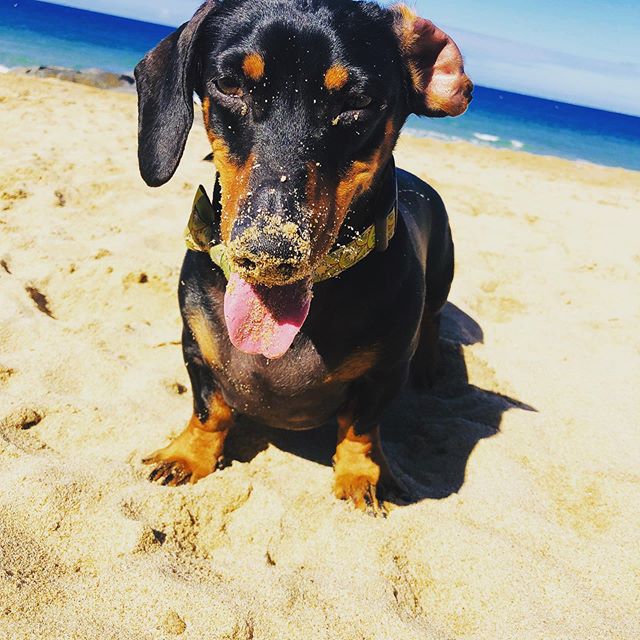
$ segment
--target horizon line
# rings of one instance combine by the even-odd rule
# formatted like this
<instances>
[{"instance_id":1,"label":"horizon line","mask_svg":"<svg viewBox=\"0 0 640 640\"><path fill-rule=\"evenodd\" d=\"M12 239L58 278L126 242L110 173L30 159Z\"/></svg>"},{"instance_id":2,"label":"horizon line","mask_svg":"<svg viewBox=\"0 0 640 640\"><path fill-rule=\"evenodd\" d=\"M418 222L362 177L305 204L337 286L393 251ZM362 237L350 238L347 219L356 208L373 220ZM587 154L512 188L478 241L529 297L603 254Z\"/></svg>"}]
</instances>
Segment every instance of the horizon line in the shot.
<instances>
[{"instance_id":1,"label":"horizon line","mask_svg":"<svg viewBox=\"0 0 640 640\"><path fill-rule=\"evenodd\" d=\"M640 118L640 110L636 112L631 112L627 110L616 110L583 102L562 100L548 95L542 95L534 93L525 93L500 86L477 83L473 82L475 86L509 93L568 105L588 109L635 118ZM134 18L127 16L71 6L60 2L54 2L50 0L30 0L33 2L52 5L72 10L111 17L126 21L150 25L168 30L167 35L173 30L177 29L180 25L173 25ZM490 38L490 36L477 32L472 32L476 35ZM454 29L458 29L454 26L450 25Z\"/></svg>"}]
</instances>

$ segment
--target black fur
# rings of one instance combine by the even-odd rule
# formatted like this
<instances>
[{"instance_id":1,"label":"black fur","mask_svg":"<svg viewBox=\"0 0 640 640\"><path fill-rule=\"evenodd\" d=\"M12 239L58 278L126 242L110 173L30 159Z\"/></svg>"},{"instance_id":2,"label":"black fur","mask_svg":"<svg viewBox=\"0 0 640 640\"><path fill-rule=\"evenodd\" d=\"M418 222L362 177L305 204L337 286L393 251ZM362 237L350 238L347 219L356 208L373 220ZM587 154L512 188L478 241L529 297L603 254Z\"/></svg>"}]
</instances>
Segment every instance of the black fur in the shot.
<instances>
[{"instance_id":1,"label":"black fur","mask_svg":"<svg viewBox=\"0 0 640 640\"><path fill-rule=\"evenodd\" d=\"M193 96L198 68L198 62L195 54L203 21L217 4L210 1L203 4L191 20L161 42L140 61L134 71L138 95L139 131L138 157L142 177L149 186L159 186L165 183L173 176L182 156L189 131L193 123Z\"/></svg>"},{"instance_id":2,"label":"black fur","mask_svg":"<svg viewBox=\"0 0 640 640\"><path fill-rule=\"evenodd\" d=\"M212 103L207 127L224 141L231 159L239 165L256 158L231 236L260 219L260 198L267 198L269 208L312 234L312 242L328 251L335 241L348 241L354 232L373 223L386 165L402 124L416 103L415 89L397 30L397 15L372 3L346 0L225 0L203 4L192 20L158 45L135 69L140 100L139 155L142 177L152 187L168 181L177 167L193 117L192 91ZM413 358L413 369L422 370L429 364L415 359L433 353L432 344L421 344L421 326L438 326L438 315L447 298L453 274L453 245L443 202L434 190L413 175L398 170L399 218L395 236L384 253L374 253L340 276L314 285L310 314L288 352L277 361L243 353L231 346L222 312L226 280L206 253L187 251L178 295L184 321L183 348L193 387L195 414L206 421L208 398L218 389L232 408L268 425L294 429L320 426L348 405L354 408L358 432L366 432L379 422L382 412L407 379ZM375 181L350 204L346 219L334 235L314 224L317 204L303 197L312 165L317 166L328 201L333 202L339 184L355 161L370 159L380 149L385 149ZM374 366L353 381L335 380L330 375L350 356L371 349L376 353ZM205 319L218 353L217 363L206 362L189 324L194 315ZM246 54L260 51L266 66L265 77L255 81L243 76L242 62ZM350 71L346 87L332 92L323 85L324 70L338 63ZM228 96L219 89L221 79L242 86L243 99ZM371 103L361 108L362 95L371 97Z\"/></svg>"}]
</instances>

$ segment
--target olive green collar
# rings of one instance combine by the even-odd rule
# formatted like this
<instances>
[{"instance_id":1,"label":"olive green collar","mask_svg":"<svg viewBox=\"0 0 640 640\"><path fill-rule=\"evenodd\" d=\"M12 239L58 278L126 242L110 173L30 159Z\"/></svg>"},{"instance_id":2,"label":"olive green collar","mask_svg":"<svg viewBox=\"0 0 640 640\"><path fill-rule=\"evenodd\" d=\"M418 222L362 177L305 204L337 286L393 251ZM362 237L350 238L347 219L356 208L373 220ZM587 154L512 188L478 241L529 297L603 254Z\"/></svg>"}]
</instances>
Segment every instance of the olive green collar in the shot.
<instances>
[{"instance_id":1,"label":"olive green collar","mask_svg":"<svg viewBox=\"0 0 640 640\"><path fill-rule=\"evenodd\" d=\"M372 224L362 231L351 241L330 251L315 269L313 282L320 282L339 275L359 262L374 250L385 251L396 230L398 212L397 183L395 173L395 167L393 167L394 193L393 204L387 214L378 216ZM184 236L187 248L191 250L208 252L211 260L222 270L228 281L231 271L227 247L223 242L215 243L216 211L206 193L204 188L201 184L196 191L187 228L185 229Z\"/></svg>"}]
</instances>

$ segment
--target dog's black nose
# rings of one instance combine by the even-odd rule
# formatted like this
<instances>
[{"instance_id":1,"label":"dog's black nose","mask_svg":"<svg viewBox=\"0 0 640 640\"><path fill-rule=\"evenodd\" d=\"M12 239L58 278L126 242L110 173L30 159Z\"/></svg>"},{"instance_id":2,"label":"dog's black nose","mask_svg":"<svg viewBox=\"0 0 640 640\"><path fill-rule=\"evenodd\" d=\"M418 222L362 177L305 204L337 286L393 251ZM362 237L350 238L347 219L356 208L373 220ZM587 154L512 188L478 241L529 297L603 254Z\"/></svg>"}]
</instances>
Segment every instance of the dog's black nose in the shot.
<instances>
[{"instance_id":1,"label":"dog's black nose","mask_svg":"<svg viewBox=\"0 0 640 640\"><path fill-rule=\"evenodd\" d=\"M229 244L230 257L234 270L242 277L250 281L271 286L287 284L309 275L310 241L308 228L299 221L295 221L283 205L282 198L276 189L264 189L244 205L244 210L234 223Z\"/></svg>"},{"instance_id":2,"label":"dog's black nose","mask_svg":"<svg viewBox=\"0 0 640 640\"><path fill-rule=\"evenodd\" d=\"M299 236L295 239L272 233L268 234L257 232L255 228L251 227L246 230L246 235L238 237L229 244L230 256L234 271L248 281L269 286L284 285L309 275L309 241Z\"/></svg>"}]
</instances>

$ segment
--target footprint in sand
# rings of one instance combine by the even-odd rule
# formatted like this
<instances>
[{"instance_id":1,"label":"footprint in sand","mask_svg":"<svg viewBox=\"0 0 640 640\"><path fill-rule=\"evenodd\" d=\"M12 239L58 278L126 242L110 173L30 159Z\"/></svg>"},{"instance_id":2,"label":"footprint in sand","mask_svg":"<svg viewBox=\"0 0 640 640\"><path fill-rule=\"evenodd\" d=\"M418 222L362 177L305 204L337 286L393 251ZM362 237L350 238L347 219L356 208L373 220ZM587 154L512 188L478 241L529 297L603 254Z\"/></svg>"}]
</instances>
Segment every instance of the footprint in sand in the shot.
<instances>
[{"instance_id":1,"label":"footprint in sand","mask_svg":"<svg viewBox=\"0 0 640 640\"><path fill-rule=\"evenodd\" d=\"M46 448L46 445L31 430L43 420L45 416L45 411L31 407L22 407L12 412L0 419L0 453L7 451L11 454L17 451L31 452Z\"/></svg>"},{"instance_id":2,"label":"footprint in sand","mask_svg":"<svg viewBox=\"0 0 640 640\"><path fill-rule=\"evenodd\" d=\"M20 188L13 191L3 191L0 195L0 202L2 202L0 207L3 211L7 211L11 209L17 201L27 199L29 195L24 189Z\"/></svg>"},{"instance_id":3,"label":"footprint in sand","mask_svg":"<svg viewBox=\"0 0 640 640\"><path fill-rule=\"evenodd\" d=\"M162 629L168 634L173 635L179 635L183 634L187 627L187 626L183 619L174 611L170 610L165 616L161 624Z\"/></svg>"},{"instance_id":4,"label":"footprint in sand","mask_svg":"<svg viewBox=\"0 0 640 640\"><path fill-rule=\"evenodd\" d=\"M9 380L17 372L13 368L0 365L0 384L6 384Z\"/></svg>"},{"instance_id":5,"label":"footprint in sand","mask_svg":"<svg viewBox=\"0 0 640 640\"><path fill-rule=\"evenodd\" d=\"M472 308L481 318L501 323L511 321L513 317L522 313L526 310L526 306L517 300L512 298L501 296L484 296L479 298L472 304Z\"/></svg>"},{"instance_id":6,"label":"footprint in sand","mask_svg":"<svg viewBox=\"0 0 640 640\"><path fill-rule=\"evenodd\" d=\"M0 420L0 428L6 429L10 428L18 430L28 430L40 423L46 414L41 410L28 407L23 407L12 412Z\"/></svg>"}]
</instances>

